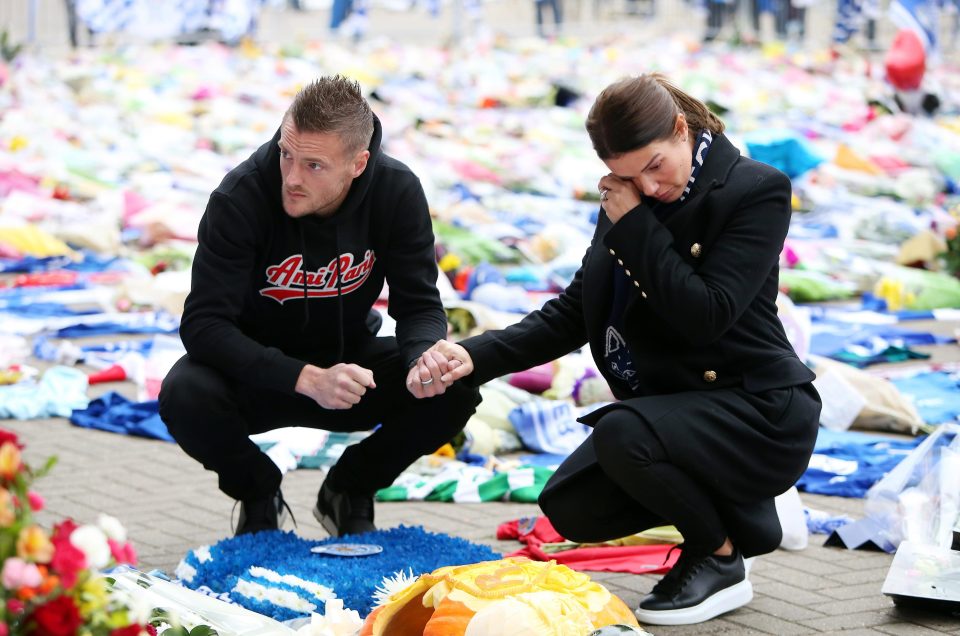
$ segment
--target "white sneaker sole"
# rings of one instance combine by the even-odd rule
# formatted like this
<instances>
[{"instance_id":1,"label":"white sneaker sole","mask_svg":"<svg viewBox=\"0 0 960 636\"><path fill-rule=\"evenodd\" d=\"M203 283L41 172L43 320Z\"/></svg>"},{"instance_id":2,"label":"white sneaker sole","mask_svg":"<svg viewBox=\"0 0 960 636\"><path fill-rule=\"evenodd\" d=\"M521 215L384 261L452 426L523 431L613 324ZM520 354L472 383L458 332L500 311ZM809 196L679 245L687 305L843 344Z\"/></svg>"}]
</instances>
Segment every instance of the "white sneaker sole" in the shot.
<instances>
[{"instance_id":1,"label":"white sneaker sole","mask_svg":"<svg viewBox=\"0 0 960 636\"><path fill-rule=\"evenodd\" d=\"M753 597L752 585L747 579L737 584L717 592L697 605L687 608L671 610L652 611L639 608L634 612L638 620L642 623L657 625L684 625L700 623L743 606L750 602Z\"/></svg>"}]
</instances>

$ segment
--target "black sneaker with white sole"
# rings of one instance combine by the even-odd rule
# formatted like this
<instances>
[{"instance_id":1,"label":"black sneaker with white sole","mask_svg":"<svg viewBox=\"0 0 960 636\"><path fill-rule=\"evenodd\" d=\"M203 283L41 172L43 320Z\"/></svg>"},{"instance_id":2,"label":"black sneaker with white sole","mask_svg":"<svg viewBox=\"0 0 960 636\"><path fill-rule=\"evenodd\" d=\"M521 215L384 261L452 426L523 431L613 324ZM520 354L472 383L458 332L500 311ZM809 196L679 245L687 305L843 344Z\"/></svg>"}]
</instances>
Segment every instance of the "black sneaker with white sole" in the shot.
<instances>
[{"instance_id":1,"label":"black sneaker with white sole","mask_svg":"<svg viewBox=\"0 0 960 636\"><path fill-rule=\"evenodd\" d=\"M238 523L234 535L238 535L269 530L275 530L281 528L285 521L290 510L283 497L282 492L278 489L275 494L267 498L241 501Z\"/></svg>"},{"instance_id":2,"label":"black sneaker with white sole","mask_svg":"<svg viewBox=\"0 0 960 636\"><path fill-rule=\"evenodd\" d=\"M373 497L369 495L360 495L336 491L329 487L325 480L318 494L317 503L313 510L313 514L316 519L331 536L336 537L348 534L359 534L376 530L374 523L374 506Z\"/></svg>"},{"instance_id":3,"label":"black sneaker with white sole","mask_svg":"<svg viewBox=\"0 0 960 636\"><path fill-rule=\"evenodd\" d=\"M736 547L733 554L728 557L698 554L684 550L674 566L641 602L635 614L641 623L660 625L683 625L700 623L743 606L753 599L752 585L746 577L744 561Z\"/></svg>"}]
</instances>

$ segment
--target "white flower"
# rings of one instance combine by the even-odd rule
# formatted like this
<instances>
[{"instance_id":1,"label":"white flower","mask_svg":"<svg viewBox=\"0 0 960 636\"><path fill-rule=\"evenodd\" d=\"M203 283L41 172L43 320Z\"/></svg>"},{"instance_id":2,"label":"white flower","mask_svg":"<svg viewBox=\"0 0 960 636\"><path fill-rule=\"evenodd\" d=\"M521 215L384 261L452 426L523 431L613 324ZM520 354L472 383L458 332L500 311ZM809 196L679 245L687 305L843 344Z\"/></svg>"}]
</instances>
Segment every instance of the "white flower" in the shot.
<instances>
[{"instance_id":1,"label":"white flower","mask_svg":"<svg viewBox=\"0 0 960 636\"><path fill-rule=\"evenodd\" d=\"M325 604L325 615L311 614L311 622L298 630L297 634L303 636L351 636L357 633L363 623L357 611L350 609L343 609L343 599L328 599Z\"/></svg>"},{"instance_id":2,"label":"white flower","mask_svg":"<svg viewBox=\"0 0 960 636\"><path fill-rule=\"evenodd\" d=\"M122 544L126 542L127 538L127 531L118 519L112 516L101 513L98 517L98 526L106 535L110 539Z\"/></svg>"},{"instance_id":3,"label":"white flower","mask_svg":"<svg viewBox=\"0 0 960 636\"><path fill-rule=\"evenodd\" d=\"M390 599L394 595L407 587L416 581L418 577L414 576L412 569L408 568L408 571L399 570L392 575L384 576L381 582L376 588L372 596L376 606L385 605Z\"/></svg>"},{"instance_id":4,"label":"white flower","mask_svg":"<svg viewBox=\"0 0 960 636\"><path fill-rule=\"evenodd\" d=\"M105 567L110 562L111 554L106 535L98 526L88 525L83 525L74 530L70 537L70 541L73 545L84 553L88 564L95 568Z\"/></svg>"}]
</instances>

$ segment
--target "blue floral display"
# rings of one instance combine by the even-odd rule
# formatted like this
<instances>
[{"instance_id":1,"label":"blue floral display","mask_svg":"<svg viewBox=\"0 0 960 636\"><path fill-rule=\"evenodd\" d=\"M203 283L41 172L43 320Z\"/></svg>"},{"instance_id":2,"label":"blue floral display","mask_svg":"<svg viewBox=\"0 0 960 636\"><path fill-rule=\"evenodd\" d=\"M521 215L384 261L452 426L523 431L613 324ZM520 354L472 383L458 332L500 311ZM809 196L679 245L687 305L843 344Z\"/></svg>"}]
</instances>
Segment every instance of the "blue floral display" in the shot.
<instances>
[{"instance_id":1,"label":"blue floral display","mask_svg":"<svg viewBox=\"0 0 960 636\"><path fill-rule=\"evenodd\" d=\"M257 601L232 591L240 577L258 582L270 587L295 593L317 605L317 613L323 613L323 603L312 600L309 593L298 587L256 579L249 574L249 567L255 566L274 571L282 575L290 575L331 588L347 608L357 610L363 618L373 609L373 593L384 577L400 571L412 572L414 576L432 571L443 566L458 565L502 558L501 554L486 546L448 535L429 532L418 526L401 526L394 528L339 538L314 541L299 537L292 532L270 531L224 539L210 548L210 559L202 563L195 550L188 553L183 561L197 572L193 579L182 582L193 590L204 585L216 592L228 593L231 600L249 609L281 621L305 615L266 601ZM381 546L384 551L370 556L348 557L313 553L310 548L337 543L372 544Z\"/></svg>"}]
</instances>

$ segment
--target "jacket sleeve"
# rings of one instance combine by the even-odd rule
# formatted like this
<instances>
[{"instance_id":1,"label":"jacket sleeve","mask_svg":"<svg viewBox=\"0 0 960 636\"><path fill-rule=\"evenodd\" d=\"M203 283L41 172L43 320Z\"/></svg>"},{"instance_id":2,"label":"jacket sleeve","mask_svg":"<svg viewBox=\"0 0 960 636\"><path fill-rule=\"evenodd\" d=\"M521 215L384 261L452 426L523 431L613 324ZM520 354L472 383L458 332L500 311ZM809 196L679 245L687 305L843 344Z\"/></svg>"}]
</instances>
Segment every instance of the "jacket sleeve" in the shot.
<instances>
[{"instance_id":1,"label":"jacket sleeve","mask_svg":"<svg viewBox=\"0 0 960 636\"><path fill-rule=\"evenodd\" d=\"M386 279L389 288L388 313L396 322L396 335L401 354L409 368L426 349L447 335L447 321L436 284L439 272L437 264L433 230L427 202L419 181L415 180L404 192L394 216L387 256Z\"/></svg>"},{"instance_id":2,"label":"jacket sleeve","mask_svg":"<svg viewBox=\"0 0 960 636\"><path fill-rule=\"evenodd\" d=\"M516 324L501 330L492 330L460 342L467 350L474 364L474 372L463 380L470 384L477 386L502 375L527 369L559 358L583 346L588 341L582 304L582 284L584 267L589 257L592 247L587 250L581 265L570 284L559 296L550 300L540 309L529 314Z\"/></svg>"},{"instance_id":3,"label":"jacket sleeve","mask_svg":"<svg viewBox=\"0 0 960 636\"><path fill-rule=\"evenodd\" d=\"M736 322L755 298L771 271L777 264L790 221L790 180L779 171L757 169L744 189L745 194L733 206L734 210L715 242L705 252L703 261L696 270L682 258L674 247L672 234L658 221L649 208L642 204L625 215L604 237L604 242L623 263L655 312L693 345L700 346L715 342Z\"/></svg>"},{"instance_id":4,"label":"jacket sleeve","mask_svg":"<svg viewBox=\"0 0 960 636\"><path fill-rule=\"evenodd\" d=\"M225 197L214 192L200 223L198 237L199 242L193 265L191 290L186 300L180 331L181 338L188 353L192 359L208 365L235 379L293 395L298 376L306 363L288 356L276 348L266 347L244 334L239 327L239 318L254 269L257 232L248 219L233 207Z\"/></svg>"}]
</instances>

